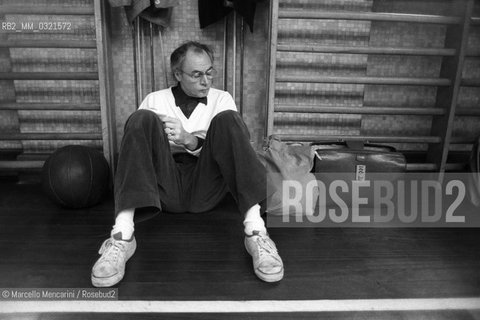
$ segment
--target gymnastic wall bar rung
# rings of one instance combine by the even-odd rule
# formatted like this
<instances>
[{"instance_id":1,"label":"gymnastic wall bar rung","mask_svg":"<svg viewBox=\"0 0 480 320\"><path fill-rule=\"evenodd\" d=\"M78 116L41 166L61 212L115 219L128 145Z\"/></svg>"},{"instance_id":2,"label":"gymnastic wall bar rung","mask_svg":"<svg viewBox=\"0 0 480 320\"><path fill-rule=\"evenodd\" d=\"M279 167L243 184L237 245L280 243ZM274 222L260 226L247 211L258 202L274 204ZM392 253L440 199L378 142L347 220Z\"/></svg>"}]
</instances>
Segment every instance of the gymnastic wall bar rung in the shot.
<instances>
[{"instance_id":1,"label":"gymnastic wall bar rung","mask_svg":"<svg viewBox=\"0 0 480 320\"><path fill-rule=\"evenodd\" d=\"M333 106L323 106L307 105L303 106L295 105L279 105L275 107L275 112L304 113L322 113L345 114L355 114L388 115L428 115L432 116L437 115L443 115L446 110L439 108L424 108L420 107L416 108L408 107L371 107L367 106L355 107ZM480 116L480 108L470 108L460 107L456 109L456 116ZM0 109L1 111L1 104Z\"/></svg>"},{"instance_id":2,"label":"gymnastic wall bar rung","mask_svg":"<svg viewBox=\"0 0 480 320\"><path fill-rule=\"evenodd\" d=\"M466 166L466 164L462 163L446 163L446 171L455 171L464 170Z\"/></svg>"},{"instance_id":3,"label":"gymnastic wall bar rung","mask_svg":"<svg viewBox=\"0 0 480 320\"><path fill-rule=\"evenodd\" d=\"M439 108L420 108L384 107L373 107L363 106L359 107L331 106L319 106L311 105L307 106L289 105L279 105L275 107L275 112L307 113L323 113L346 114L364 114L381 115L385 114L402 115L444 115L444 110Z\"/></svg>"},{"instance_id":4,"label":"gymnastic wall bar rung","mask_svg":"<svg viewBox=\"0 0 480 320\"><path fill-rule=\"evenodd\" d=\"M102 133L77 133L61 132L56 133L0 133L0 141L5 140L102 140Z\"/></svg>"},{"instance_id":5,"label":"gymnastic wall bar rung","mask_svg":"<svg viewBox=\"0 0 480 320\"><path fill-rule=\"evenodd\" d=\"M480 17L471 17L470 20L470 24L473 25L480 25Z\"/></svg>"},{"instance_id":6,"label":"gymnastic wall bar rung","mask_svg":"<svg viewBox=\"0 0 480 320\"><path fill-rule=\"evenodd\" d=\"M421 171L419 172L426 171L435 171L437 170L437 166L433 163L407 163L406 166L406 170L409 171Z\"/></svg>"},{"instance_id":7,"label":"gymnastic wall bar rung","mask_svg":"<svg viewBox=\"0 0 480 320\"><path fill-rule=\"evenodd\" d=\"M461 108L456 108L455 113L456 116L480 116L480 108L471 108L459 107Z\"/></svg>"},{"instance_id":8,"label":"gymnastic wall bar rung","mask_svg":"<svg viewBox=\"0 0 480 320\"><path fill-rule=\"evenodd\" d=\"M472 58L480 57L480 50L476 49L478 50L473 49L472 50L468 50L466 54L466 57L474 57Z\"/></svg>"},{"instance_id":9,"label":"gymnastic wall bar rung","mask_svg":"<svg viewBox=\"0 0 480 320\"><path fill-rule=\"evenodd\" d=\"M443 48L412 48L390 47L370 47L348 46L325 46L303 45L295 45L279 44L276 51L289 52L318 53L334 53L357 54L399 55L410 55L433 56L455 56L455 49Z\"/></svg>"},{"instance_id":10,"label":"gymnastic wall bar rung","mask_svg":"<svg viewBox=\"0 0 480 320\"><path fill-rule=\"evenodd\" d=\"M74 49L85 48L96 48L96 40L8 40L6 41L0 42L0 48L70 48Z\"/></svg>"},{"instance_id":11,"label":"gymnastic wall bar rung","mask_svg":"<svg viewBox=\"0 0 480 320\"><path fill-rule=\"evenodd\" d=\"M407 163L406 166L406 170L409 171L426 172L433 171L437 171L438 169L437 165L433 163ZM465 169L465 164L463 163L447 163L446 166L446 171L457 171Z\"/></svg>"},{"instance_id":12,"label":"gymnastic wall bar rung","mask_svg":"<svg viewBox=\"0 0 480 320\"><path fill-rule=\"evenodd\" d=\"M461 137L455 136L451 138L450 143L451 144L471 144L475 143L475 138Z\"/></svg>"},{"instance_id":13,"label":"gymnastic wall bar rung","mask_svg":"<svg viewBox=\"0 0 480 320\"><path fill-rule=\"evenodd\" d=\"M0 80L98 80L98 72L0 72Z\"/></svg>"},{"instance_id":14,"label":"gymnastic wall bar rung","mask_svg":"<svg viewBox=\"0 0 480 320\"><path fill-rule=\"evenodd\" d=\"M359 136L342 135L296 135L278 134L282 141L304 141L313 142L336 141L343 141L347 140L356 141L382 142L389 143L436 143L440 142L440 138L433 136L378 136L358 135Z\"/></svg>"},{"instance_id":15,"label":"gymnastic wall bar rung","mask_svg":"<svg viewBox=\"0 0 480 320\"><path fill-rule=\"evenodd\" d=\"M366 12L329 11L287 10L279 10L279 18L284 19L327 19L350 20L380 21L401 22L427 23L436 24L459 24L463 21L460 17L433 15L410 14L396 13Z\"/></svg>"},{"instance_id":16,"label":"gymnastic wall bar rung","mask_svg":"<svg viewBox=\"0 0 480 320\"><path fill-rule=\"evenodd\" d=\"M100 111L100 104L93 104L85 103L87 104L75 103L0 103L0 110L29 110L48 111L52 110L61 111Z\"/></svg>"},{"instance_id":17,"label":"gymnastic wall bar rung","mask_svg":"<svg viewBox=\"0 0 480 320\"><path fill-rule=\"evenodd\" d=\"M278 82L305 83L331 83L354 84L366 84L389 85L402 85L425 86L448 86L452 83L449 79L443 78L415 78L393 77L367 77L345 76L292 76L290 75L282 76L277 75L276 80Z\"/></svg>"},{"instance_id":18,"label":"gymnastic wall bar rung","mask_svg":"<svg viewBox=\"0 0 480 320\"><path fill-rule=\"evenodd\" d=\"M346 135L299 135L279 134L275 134L278 136L284 141L320 142L323 141L343 141L347 140L356 141L381 142L388 143L441 143L441 138L437 136L378 136L360 135L356 136ZM475 142L473 138L459 137L451 137L451 144L472 144Z\"/></svg>"},{"instance_id":19,"label":"gymnastic wall bar rung","mask_svg":"<svg viewBox=\"0 0 480 320\"><path fill-rule=\"evenodd\" d=\"M34 15L94 15L94 10L93 6L76 7L66 6L57 6L53 5L47 6L40 6L32 5L28 6L24 5L0 5L0 14L11 14Z\"/></svg>"},{"instance_id":20,"label":"gymnastic wall bar rung","mask_svg":"<svg viewBox=\"0 0 480 320\"><path fill-rule=\"evenodd\" d=\"M15 160L17 161L4 161L0 160L0 170L3 169L14 169L22 171L35 170L41 169L44 165L44 161L36 161L32 160L22 161Z\"/></svg>"},{"instance_id":21,"label":"gymnastic wall bar rung","mask_svg":"<svg viewBox=\"0 0 480 320\"><path fill-rule=\"evenodd\" d=\"M461 84L462 86L471 87L480 87L480 79L463 79L461 80Z\"/></svg>"}]
</instances>

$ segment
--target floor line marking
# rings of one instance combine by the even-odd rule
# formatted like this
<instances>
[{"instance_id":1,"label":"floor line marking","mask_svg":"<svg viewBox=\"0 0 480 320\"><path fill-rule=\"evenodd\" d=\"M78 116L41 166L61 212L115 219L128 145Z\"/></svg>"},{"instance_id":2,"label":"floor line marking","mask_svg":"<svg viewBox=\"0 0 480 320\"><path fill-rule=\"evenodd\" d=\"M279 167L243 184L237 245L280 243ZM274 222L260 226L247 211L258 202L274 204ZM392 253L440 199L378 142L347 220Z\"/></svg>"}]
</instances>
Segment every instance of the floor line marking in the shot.
<instances>
[{"instance_id":1,"label":"floor line marking","mask_svg":"<svg viewBox=\"0 0 480 320\"><path fill-rule=\"evenodd\" d=\"M106 313L252 313L263 312L267 313L274 312L341 312L364 311L416 311L457 310L480 310L480 297L470 298L441 298L409 299L360 299L338 300L256 300L234 301L227 300L213 301L154 301L132 300L99 301L71 300L65 301L61 300L37 301L0 301L0 313L55 313L59 312L82 313L86 312L93 313L99 312Z\"/></svg>"}]
</instances>

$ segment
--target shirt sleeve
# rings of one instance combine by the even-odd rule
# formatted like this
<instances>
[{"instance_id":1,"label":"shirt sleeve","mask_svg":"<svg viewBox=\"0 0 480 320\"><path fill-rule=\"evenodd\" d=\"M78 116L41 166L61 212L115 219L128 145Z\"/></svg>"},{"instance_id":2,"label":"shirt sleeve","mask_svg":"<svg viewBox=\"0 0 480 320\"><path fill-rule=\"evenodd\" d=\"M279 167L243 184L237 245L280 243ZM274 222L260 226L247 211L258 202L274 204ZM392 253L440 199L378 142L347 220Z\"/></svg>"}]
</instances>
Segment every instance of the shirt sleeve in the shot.
<instances>
[{"instance_id":1,"label":"shirt sleeve","mask_svg":"<svg viewBox=\"0 0 480 320\"><path fill-rule=\"evenodd\" d=\"M217 109L216 114L223 111L228 110L238 111L235 102L233 98L229 92L225 91L218 100L216 108Z\"/></svg>"},{"instance_id":2,"label":"shirt sleeve","mask_svg":"<svg viewBox=\"0 0 480 320\"><path fill-rule=\"evenodd\" d=\"M156 93L149 93L144 99L140 105L138 109L143 109L150 110L154 112L158 115L167 115L168 113L167 101Z\"/></svg>"},{"instance_id":3,"label":"shirt sleeve","mask_svg":"<svg viewBox=\"0 0 480 320\"><path fill-rule=\"evenodd\" d=\"M140 105L138 109L153 109L150 106L151 94L148 94L143 100Z\"/></svg>"},{"instance_id":4,"label":"shirt sleeve","mask_svg":"<svg viewBox=\"0 0 480 320\"><path fill-rule=\"evenodd\" d=\"M197 145L195 149L191 151L194 151L199 150L203 145L204 141L205 140L201 138L197 136L196 135L197 139Z\"/></svg>"}]
</instances>

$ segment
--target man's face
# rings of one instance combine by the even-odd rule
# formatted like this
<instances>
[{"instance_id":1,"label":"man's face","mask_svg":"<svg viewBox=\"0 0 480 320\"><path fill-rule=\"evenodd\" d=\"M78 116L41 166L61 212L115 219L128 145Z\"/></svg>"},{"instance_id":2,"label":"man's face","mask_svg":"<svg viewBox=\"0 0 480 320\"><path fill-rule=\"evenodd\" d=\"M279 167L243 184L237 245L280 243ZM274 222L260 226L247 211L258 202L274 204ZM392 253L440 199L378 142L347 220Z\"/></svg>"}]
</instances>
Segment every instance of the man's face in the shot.
<instances>
[{"instance_id":1,"label":"man's face","mask_svg":"<svg viewBox=\"0 0 480 320\"><path fill-rule=\"evenodd\" d=\"M182 71L176 71L175 75L181 86L181 87L186 94L193 97L206 97L212 84L212 79L208 79L208 76L203 75L198 79L194 79L191 75L195 72L200 72L204 73L213 67L212 62L206 52L197 53L189 50L186 55L182 68Z\"/></svg>"}]
</instances>

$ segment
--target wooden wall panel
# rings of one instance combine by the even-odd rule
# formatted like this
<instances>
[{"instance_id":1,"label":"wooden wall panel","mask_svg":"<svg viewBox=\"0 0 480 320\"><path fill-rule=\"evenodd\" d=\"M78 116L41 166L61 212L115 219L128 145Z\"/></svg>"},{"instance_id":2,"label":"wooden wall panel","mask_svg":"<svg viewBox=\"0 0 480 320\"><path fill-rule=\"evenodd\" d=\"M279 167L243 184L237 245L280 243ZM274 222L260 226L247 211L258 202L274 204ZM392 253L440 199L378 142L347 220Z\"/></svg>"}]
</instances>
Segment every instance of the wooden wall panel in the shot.
<instances>
[{"instance_id":1,"label":"wooden wall panel","mask_svg":"<svg viewBox=\"0 0 480 320\"><path fill-rule=\"evenodd\" d=\"M18 121L18 131L20 140L13 140L11 135L2 137L11 143L21 144L21 151L16 160L43 160L60 146L71 144L89 145L102 150L103 144L102 139L89 140L65 139L65 134L92 134L102 136L102 128L99 102L98 59L95 41L96 35L93 0L48 1L6 0L0 6L0 10L4 12L4 21L14 23L17 30L2 31L2 47L10 54L11 74L5 73L0 77L12 77L13 93L9 105L1 104L0 109L11 111L0 111L14 114ZM6 89L4 80L1 91ZM85 111L84 105L91 110ZM65 107L70 110L61 111ZM72 106L79 106L77 110ZM94 105L98 107L88 107Z\"/></svg>"},{"instance_id":2,"label":"wooden wall panel","mask_svg":"<svg viewBox=\"0 0 480 320\"><path fill-rule=\"evenodd\" d=\"M297 1L279 0L272 2L271 10L278 19L272 26L271 39L272 47L271 66L269 94L269 117L267 134L275 133L287 140L304 142L329 139L369 139L373 142L387 142L419 162L430 162L428 167L444 172L449 150L464 150L462 161L466 160L474 137L480 134L479 112L477 108L480 83L480 54L478 31L479 1L468 0L418 1L405 0L343 1ZM463 69L463 76L459 76L458 69ZM451 167L460 168L464 163ZM414 163L408 168L416 168Z\"/></svg>"}]
</instances>

